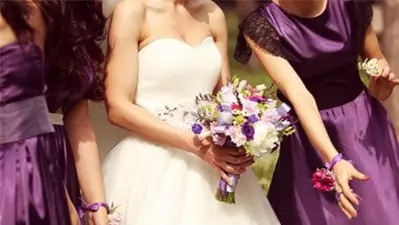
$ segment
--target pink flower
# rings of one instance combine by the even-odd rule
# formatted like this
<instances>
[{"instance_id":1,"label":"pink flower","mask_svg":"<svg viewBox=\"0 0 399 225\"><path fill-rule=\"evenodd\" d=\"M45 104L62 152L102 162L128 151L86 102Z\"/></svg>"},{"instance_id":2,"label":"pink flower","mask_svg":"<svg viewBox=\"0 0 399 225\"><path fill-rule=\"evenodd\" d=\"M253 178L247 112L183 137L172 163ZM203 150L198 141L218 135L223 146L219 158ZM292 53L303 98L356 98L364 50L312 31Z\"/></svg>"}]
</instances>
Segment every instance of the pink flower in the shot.
<instances>
[{"instance_id":1,"label":"pink flower","mask_svg":"<svg viewBox=\"0 0 399 225\"><path fill-rule=\"evenodd\" d=\"M242 110L242 106L236 103L234 103L231 105L231 109L234 110Z\"/></svg>"},{"instance_id":2,"label":"pink flower","mask_svg":"<svg viewBox=\"0 0 399 225\"><path fill-rule=\"evenodd\" d=\"M334 174L330 171L324 168L322 169L317 169L317 171L313 174L312 179L311 179L314 185L312 186L316 189L321 192L329 192L335 189L335 179Z\"/></svg>"},{"instance_id":3,"label":"pink flower","mask_svg":"<svg viewBox=\"0 0 399 225\"><path fill-rule=\"evenodd\" d=\"M109 225L119 225L123 222L124 218L122 214L119 212L115 212L113 213L109 215L108 214L109 221Z\"/></svg>"}]
</instances>

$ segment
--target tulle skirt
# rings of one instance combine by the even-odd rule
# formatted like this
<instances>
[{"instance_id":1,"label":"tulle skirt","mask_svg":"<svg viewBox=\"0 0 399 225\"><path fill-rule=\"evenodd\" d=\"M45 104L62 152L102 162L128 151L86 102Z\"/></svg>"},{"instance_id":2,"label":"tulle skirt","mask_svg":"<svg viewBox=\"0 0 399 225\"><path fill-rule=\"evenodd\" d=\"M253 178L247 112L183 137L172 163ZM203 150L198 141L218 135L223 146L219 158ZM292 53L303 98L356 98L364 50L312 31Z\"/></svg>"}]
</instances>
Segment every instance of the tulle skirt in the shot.
<instances>
[{"instance_id":1,"label":"tulle skirt","mask_svg":"<svg viewBox=\"0 0 399 225\"><path fill-rule=\"evenodd\" d=\"M236 192L236 205L231 205L218 202L215 198L215 193L217 186L219 175L214 169L197 157L184 151L176 149L169 149L131 137L121 141L110 153L103 164L103 171L107 201L113 202L115 206L120 206L116 209L124 218L124 225L222 225L278 225L279 223L260 186L257 179L250 170L241 176Z\"/></svg>"}]
</instances>

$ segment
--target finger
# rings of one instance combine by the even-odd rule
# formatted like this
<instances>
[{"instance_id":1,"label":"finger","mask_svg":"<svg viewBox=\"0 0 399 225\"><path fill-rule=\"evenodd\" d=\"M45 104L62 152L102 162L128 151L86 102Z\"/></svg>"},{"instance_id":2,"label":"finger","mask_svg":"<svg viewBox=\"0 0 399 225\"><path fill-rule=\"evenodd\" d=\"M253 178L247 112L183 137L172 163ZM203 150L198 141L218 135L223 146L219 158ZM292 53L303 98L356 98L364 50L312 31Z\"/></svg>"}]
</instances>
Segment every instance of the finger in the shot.
<instances>
[{"instance_id":1,"label":"finger","mask_svg":"<svg viewBox=\"0 0 399 225\"><path fill-rule=\"evenodd\" d=\"M396 85L399 85L399 78L396 78L391 81Z\"/></svg>"},{"instance_id":2,"label":"finger","mask_svg":"<svg viewBox=\"0 0 399 225\"><path fill-rule=\"evenodd\" d=\"M252 166L252 165L254 162L254 160L252 159L250 160L245 162L241 164L240 165L241 168L246 168Z\"/></svg>"},{"instance_id":3,"label":"finger","mask_svg":"<svg viewBox=\"0 0 399 225\"><path fill-rule=\"evenodd\" d=\"M353 204L357 206L359 205L359 202L349 185L349 180L347 179L343 181L338 181L338 185L341 187L343 194L345 197L347 199Z\"/></svg>"},{"instance_id":4,"label":"finger","mask_svg":"<svg viewBox=\"0 0 399 225\"><path fill-rule=\"evenodd\" d=\"M340 201L338 203L341 210L345 215L348 219L352 219L352 217L350 213L344 208Z\"/></svg>"},{"instance_id":5,"label":"finger","mask_svg":"<svg viewBox=\"0 0 399 225\"><path fill-rule=\"evenodd\" d=\"M221 162L219 165L219 167L225 171L225 172L233 174L240 174L246 170L242 168L243 167L232 165L227 164L229 163Z\"/></svg>"},{"instance_id":6,"label":"finger","mask_svg":"<svg viewBox=\"0 0 399 225\"><path fill-rule=\"evenodd\" d=\"M393 81L395 79L395 75L393 73L389 73L387 78L388 78L389 81Z\"/></svg>"},{"instance_id":7,"label":"finger","mask_svg":"<svg viewBox=\"0 0 399 225\"><path fill-rule=\"evenodd\" d=\"M381 77L385 78L389 78L388 77L390 73L390 68L388 67L384 67L381 74Z\"/></svg>"},{"instance_id":8,"label":"finger","mask_svg":"<svg viewBox=\"0 0 399 225\"><path fill-rule=\"evenodd\" d=\"M344 195L342 191L342 188L336 182L335 187L336 195L335 197L338 202L341 209L344 213L350 220L352 218L357 215L356 214L357 213L353 206L349 201ZM354 216L353 211L354 210L355 210L355 214Z\"/></svg>"},{"instance_id":9,"label":"finger","mask_svg":"<svg viewBox=\"0 0 399 225\"><path fill-rule=\"evenodd\" d=\"M220 167L216 166L216 169L219 174L220 174L221 178L231 186L232 185L232 181L228 176L226 172L222 169Z\"/></svg>"},{"instance_id":10,"label":"finger","mask_svg":"<svg viewBox=\"0 0 399 225\"><path fill-rule=\"evenodd\" d=\"M357 211L351 202L346 197L344 194L341 194L340 197L340 201L339 201L342 205L342 206L351 216L352 217L357 217Z\"/></svg>"},{"instance_id":11,"label":"finger","mask_svg":"<svg viewBox=\"0 0 399 225\"><path fill-rule=\"evenodd\" d=\"M245 150L244 151L240 150L231 150L230 152L229 150L229 155L236 156L246 156L247 154Z\"/></svg>"},{"instance_id":12,"label":"finger","mask_svg":"<svg viewBox=\"0 0 399 225\"><path fill-rule=\"evenodd\" d=\"M223 160L229 163L234 165L238 165L243 163L247 161L248 160L247 156L235 156L227 155L221 158L223 159Z\"/></svg>"},{"instance_id":13,"label":"finger","mask_svg":"<svg viewBox=\"0 0 399 225\"><path fill-rule=\"evenodd\" d=\"M354 179L364 181L366 181L370 179L370 177L362 173L355 169L355 171L353 173L351 178Z\"/></svg>"}]
</instances>

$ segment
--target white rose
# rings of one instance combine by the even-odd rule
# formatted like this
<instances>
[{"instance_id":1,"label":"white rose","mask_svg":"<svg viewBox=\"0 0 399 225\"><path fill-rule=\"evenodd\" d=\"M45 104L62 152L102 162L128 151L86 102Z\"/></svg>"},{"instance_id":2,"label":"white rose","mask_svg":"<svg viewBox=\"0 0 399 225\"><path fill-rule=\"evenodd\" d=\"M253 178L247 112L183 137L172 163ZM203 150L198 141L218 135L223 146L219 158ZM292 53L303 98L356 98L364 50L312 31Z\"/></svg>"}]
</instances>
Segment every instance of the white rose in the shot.
<instances>
[{"instance_id":1,"label":"white rose","mask_svg":"<svg viewBox=\"0 0 399 225\"><path fill-rule=\"evenodd\" d=\"M232 86L228 85L230 86L225 86L221 88L220 93L221 100L225 103L236 103L238 102L233 90Z\"/></svg>"},{"instance_id":2,"label":"white rose","mask_svg":"<svg viewBox=\"0 0 399 225\"><path fill-rule=\"evenodd\" d=\"M250 154L256 157L261 157L268 153L275 147L277 142L279 141L278 134L278 133L274 125L270 123L266 123L262 121L257 121L253 126L255 131L254 138L252 141L248 142L246 147L249 151L249 155Z\"/></svg>"}]
</instances>

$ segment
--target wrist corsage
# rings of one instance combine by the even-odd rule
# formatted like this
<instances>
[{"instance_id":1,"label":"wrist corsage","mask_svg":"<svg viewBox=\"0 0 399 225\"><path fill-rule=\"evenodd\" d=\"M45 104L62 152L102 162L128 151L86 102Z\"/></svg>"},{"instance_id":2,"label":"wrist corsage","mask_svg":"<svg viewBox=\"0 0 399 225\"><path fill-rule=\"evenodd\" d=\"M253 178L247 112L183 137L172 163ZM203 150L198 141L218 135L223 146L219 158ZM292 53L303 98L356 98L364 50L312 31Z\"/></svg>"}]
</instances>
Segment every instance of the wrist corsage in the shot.
<instances>
[{"instance_id":1,"label":"wrist corsage","mask_svg":"<svg viewBox=\"0 0 399 225\"><path fill-rule=\"evenodd\" d=\"M108 215L109 225L119 225L123 222L124 218L122 214L115 210L120 206L115 206L112 202L110 207L109 204L105 202L98 202L90 204L84 203L82 200L83 204L80 208L79 213L81 220L85 215L86 213L91 212L96 212L101 208L99 207L104 207L106 210Z\"/></svg>"},{"instance_id":2,"label":"wrist corsage","mask_svg":"<svg viewBox=\"0 0 399 225\"><path fill-rule=\"evenodd\" d=\"M336 164L342 160L345 160L342 154L340 153L335 156L331 161L332 162L326 162L325 165L326 168L319 169L314 173L312 177L313 187L319 191L322 192L330 192L334 190L336 181L335 176L332 170L332 169Z\"/></svg>"}]
</instances>

